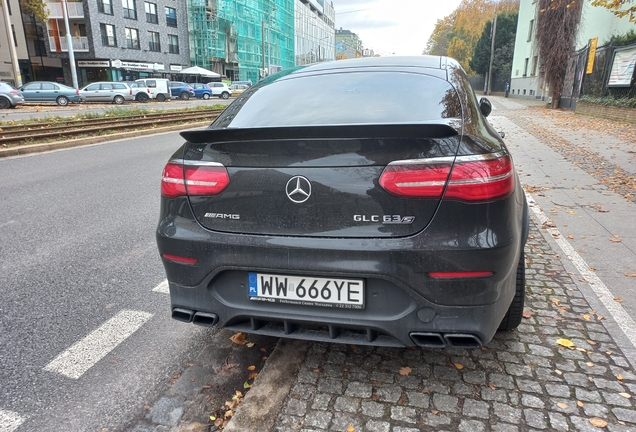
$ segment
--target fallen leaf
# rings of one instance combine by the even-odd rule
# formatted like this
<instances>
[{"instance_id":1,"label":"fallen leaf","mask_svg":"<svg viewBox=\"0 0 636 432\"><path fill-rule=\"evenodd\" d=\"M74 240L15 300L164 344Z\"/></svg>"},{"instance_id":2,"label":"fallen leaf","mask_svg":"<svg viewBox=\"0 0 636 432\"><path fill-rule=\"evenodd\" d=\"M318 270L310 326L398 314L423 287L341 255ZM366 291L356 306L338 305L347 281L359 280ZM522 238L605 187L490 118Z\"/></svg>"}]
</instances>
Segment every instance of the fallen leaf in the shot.
<instances>
[{"instance_id":1,"label":"fallen leaf","mask_svg":"<svg viewBox=\"0 0 636 432\"><path fill-rule=\"evenodd\" d=\"M246 389L248 389L252 387L253 386L246 381L243 386Z\"/></svg>"},{"instance_id":2,"label":"fallen leaf","mask_svg":"<svg viewBox=\"0 0 636 432\"><path fill-rule=\"evenodd\" d=\"M559 304L560 306L560 300L556 298L552 298L554 299L551 299L551 301L553 304L558 306Z\"/></svg>"},{"instance_id":3,"label":"fallen leaf","mask_svg":"<svg viewBox=\"0 0 636 432\"><path fill-rule=\"evenodd\" d=\"M244 345L248 343L249 342L245 339L246 335L246 334L242 332L240 332L235 334L229 339L234 343L240 345Z\"/></svg>"},{"instance_id":4,"label":"fallen leaf","mask_svg":"<svg viewBox=\"0 0 636 432\"><path fill-rule=\"evenodd\" d=\"M380 399L380 395L379 394L375 394L370 398L374 401L378 401Z\"/></svg>"},{"instance_id":5,"label":"fallen leaf","mask_svg":"<svg viewBox=\"0 0 636 432\"><path fill-rule=\"evenodd\" d=\"M496 390L496 387L491 383L487 383L488 387L492 390Z\"/></svg>"},{"instance_id":6,"label":"fallen leaf","mask_svg":"<svg viewBox=\"0 0 636 432\"><path fill-rule=\"evenodd\" d=\"M245 345L249 348L252 348L255 344L256 343L250 342L249 342Z\"/></svg>"},{"instance_id":7,"label":"fallen leaf","mask_svg":"<svg viewBox=\"0 0 636 432\"><path fill-rule=\"evenodd\" d=\"M605 317L603 316L597 316L597 320L600 321L605 319Z\"/></svg>"},{"instance_id":8,"label":"fallen leaf","mask_svg":"<svg viewBox=\"0 0 636 432\"><path fill-rule=\"evenodd\" d=\"M210 385L205 385L201 387L203 388L201 389L209 389L213 387Z\"/></svg>"},{"instance_id":9,"label":"fallen leaf","mask_svg":"<svg viewBox=\"0 0 636 432\"><path fill-rule=\"evenodd\" d=\"M320 369L314 369L313 372L316 373L320 373Z\"/></svg>"},{"instance_id":10,"label":"fallen leaf","mask_svg":"<svg viewBox=\"0 0 636 432\"><path fill-rule=\"evenodd\" d=\"M596 417L589 419L589 422L594 426L598 428L605 428L608 424L606 421L600 418Z\"/></svg>"},{"instance_id":11,"label":"fallen leaf","mask_svg":"<svg viewBox=\"0 0 636 432\"><path fill-rule=\"evenodd\" d=\"M566 347L574 347L574 343L568 339L561 338L556 341L557 344Z\"/></svg>"},{"instance_id":12,"label":"fallen leaf","mask_svg":"<svg viewBox=\"0 0 636 432\"><path fill-rule=\"evenodd\" d=\"M435 415L439 414L439 411L437 410L432 410L431 412Z\"/></svg>"},{"instance_id":13,"label":"fallen leaf","mask_svg":"<svg viewBox=\"0 0 636 432\"><path fill-rule=\"evenodd\" d=\"M620 238L612 237L608 239L612 242L618 243L622 241L621 240Z\"/></svg>"},{"instance_id":14,"label":"fallen leaf","mask_svg":"<svg viewBox=\"0 0 636 432\"><path fill-rule=\"evenodd\" d=\"M554 372L559 375L562 375L563 373L563 372L557 369L554 371Z\"/></svg>"},{"instance_id":15,"label":"fallen leaf","mask_svg":"<svg viewBox=\"0 0 636 432\"><path fill-rule=\"evenodd\" d=\"M458 363L454 363L454 366L459 370L463 369L465 367L462 364Z\"/></svg>"},{"instance_id":16,"label":"fallen leaf","mask_svg":"<svg viewBox=\"0 0 636 432\"><path fill-rule=\"evenodd\" d=\"M568 235L569 240L570 239L574 239L574 235Z\"/></svg>"},{"instance_id":17,"label":"fallen leaf","mask_svg":"<svg viewBox=\"0 0 636 432\"><path fill-rule=\"evenodd\" d=\"M248 379L252 379L256 378L259 374L255 372L251 373L248 377Z\"/></svg>"},{"instance_id":18,"label":"fallen leaf","mask_svg":"<svg viewBox=\"0 0 636 432\"><path fill-rule=\"evenodd\" d=\"M526 309L523 312L522 317L528 319L532 317L530 316L532 316L530 311Z\"/></svg>"},{"instance_id":19,"label":"fallen leaf","mask_svg":"<svg viewBox=\"0 0 636 432\"><path fill-rule=\"evenodd\" d=\"M591 318L590 315L584 314L583 317L584 320L589 321L590 321Z\"/></svg>"},{"instance_id":20,"label":"fallen leaf","mask_svg":"<svg viewBox=\"0 0 636 432\"><path fill-rule=\"evenodd\" d=\"M611 351L607 351L606 354L608 355L612 355L613 352Z\"/></svg>"},{"instance_id":21,"label":"fallen leaf","mask_svg":"<svg viewBox=\"0 0 636 432\"><path fill-rule=\"evenodd\" d=\"M587 362L586 364L588 367L592 367L595 365L591 362Z\"/></svg>"},{"instance_id":22,"label":"fallen leaf","mask_svg":"<svg viewBox=\"0 0 636 432\"><path fill-rule=\"evenodd\" d=\"M625 276L630 277L636 277L636 273L624 273Z\"/></svg>"},{"instance_id":23,"label":"fallen leaf","mask_svg":"<svg viewBox=\"0 0 636 432\"><path fill-rule=\"evenodd\" d=\"M621 392L623 393L619 393L619 395L623 397L628 399L632 397L629 393Z\"/></svg>"},{"instance_id":24,"label":"fallen leaf","mask_svg":"<svg viewBox=\"0 0 636 432\"><path fill-rule=\"evenodd\" d=\"M617 380L621 381L625 378L620 374L616 375Z\"/></svg>"},{"instance_id":25,"label":"fallen leaf","mask_svg":"<svg viewBox=\"0 0 636 432\"><path fill-rule=\"evenodd\" d=\"M577 406L582 407L584 407L584 403L580 401L577 401Z\"/></svg>"},{"instance_id":26,"label":"fallen leaf","mask_svg":"<svg viewBox=\"0 0 636 432\"><path fill-rule=\"evenodd\" d=\"M597 343L596 342L591 340L587 340L586 342L591 345L597 345Z\"/></svg>"},{"instance_id":27,"label":"fallen leaf","mask_svg":"<svg viewBox=\"0 0 636 432\"><path fill-rule=\"evenodd\" d=\"M247 370L252 371L256 369L256 366L252 365L248 367Z\"/></svg>"},{"instance_id":28,"label":"fallen leaf","mask_svg":"<svg viewBox=\"0 0 636 432\"><path fill-rule=\"evenodd\" d=\"M412 369L409 367L402 367L399 371L400 375L407 376L412 372Z\"/></svg>"},{"instance_id":29,"label":"fallen leaf","mask_svg":"<svg viewBox=\"0 0 636 432\"><path fill-rule=\"evenodd\" d=\"M217 418L215 416L211 415L209 418L211 421L215 421Z\"/></svg>"},{"instance_id":30,"label":"fallen leaf","mask_svg":"<svg viewBox=\"0 0 636 432\"><path fill-rule=\"evenodd\" d=\"M623 301L622 299L618 297L614 297L614 301L619 302L617 303L622 303Z\"/></svg>"},{"instance_id":31,"label":"fallen leaf","mask_svg":"<svg viewBox=\"0 0 636 432\"><path fill-rule=\"evenodd\" d=\"M355 430L354 426L353 426L349 424L347 427L347 432L354 432Z\"/></svg>"},{"instance_id":32,"label":"fallen leaf","mask_svg":"<svg viewBox=\"0 0 636 432\"><path fill-rule=\"evenodd\" d=\"M567 409L569 406L566 404L562 402L558 402L560 403L557 403L557 406L562 409Z\"/></svg>"}]
</instances>

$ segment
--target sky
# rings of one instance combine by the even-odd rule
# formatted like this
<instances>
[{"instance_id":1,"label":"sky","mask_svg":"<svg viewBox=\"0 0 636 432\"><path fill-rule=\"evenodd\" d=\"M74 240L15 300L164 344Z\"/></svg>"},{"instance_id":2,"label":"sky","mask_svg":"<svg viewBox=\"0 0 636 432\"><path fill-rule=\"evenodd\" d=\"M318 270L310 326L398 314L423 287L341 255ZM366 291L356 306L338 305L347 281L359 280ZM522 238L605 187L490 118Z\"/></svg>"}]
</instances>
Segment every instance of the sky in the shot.
<instances>
[{"instance_id":1,"label":"sky","mask_svg":"<svg viewBox=\"0 0 636 432\"><path fill-rule=\"evenodd\" d=\"M362 41L364 48L371 48L379 55L421 55L434 28L436 21L452 13L462 0L325 0L332 2L336 13L336 30L341 28L355 32Z\"/></svg>"}]
</instances>

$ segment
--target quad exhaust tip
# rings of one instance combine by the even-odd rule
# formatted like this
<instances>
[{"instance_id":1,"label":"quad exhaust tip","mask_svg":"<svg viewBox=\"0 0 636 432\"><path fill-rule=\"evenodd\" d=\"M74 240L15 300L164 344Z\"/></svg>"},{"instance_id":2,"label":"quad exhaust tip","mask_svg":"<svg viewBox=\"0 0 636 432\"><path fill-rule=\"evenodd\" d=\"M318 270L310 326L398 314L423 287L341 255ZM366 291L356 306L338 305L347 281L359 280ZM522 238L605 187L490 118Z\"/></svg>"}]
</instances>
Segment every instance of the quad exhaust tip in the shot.
<instances>
[{"instance_id":1,"label":"quad exhaust tip","mask_svg":"<svg viewBox=\"0 0 636 432\"><path fill-rule=\"evenodd\" d=\"M482 346L481 340L477 336L470 334L446 334L430 332L414 332L410 334L410 336L414 343L418 346L426 348L442 348L446 347L461 348L478 348Z\"/></svg>"},{"instance_id":2,"label":"quad exhaust tip","mask_svg":"<svg viewBox=\"0 0 636 432\"><path fill-rule=\"evenodd\" d=\"M211 327L217 324L218 320L218 316L213 313L199 312L187 309L177 308L173 308L172 313L172 318L176 320L188 323L192 323L203 326Z\"/></svg>"},{"instance_id":3,"label":"quad exhaust tip","mask_svg":"<svg viewBox=\"0 0 636 432\"><path fill-rule=\"evenodd\" d=\"M193 317L195 312L191 310L179 308L173 308L172 313L172 318L176 320L188 323L192 322Z\"/></svg>"}]
</instances>

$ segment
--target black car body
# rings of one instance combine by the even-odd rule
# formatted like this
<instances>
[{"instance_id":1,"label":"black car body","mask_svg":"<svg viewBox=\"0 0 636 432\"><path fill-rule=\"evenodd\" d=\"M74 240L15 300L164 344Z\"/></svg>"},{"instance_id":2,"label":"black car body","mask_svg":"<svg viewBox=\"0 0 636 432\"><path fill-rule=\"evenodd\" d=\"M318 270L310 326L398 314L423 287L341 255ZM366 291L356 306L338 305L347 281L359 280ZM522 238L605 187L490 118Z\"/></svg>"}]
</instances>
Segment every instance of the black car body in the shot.
<instances>
[{"instance_id":1,"label":"black car body","mask_svg":"<svg viewBox=\"0 0 636 432\"><path fill-rule=\"evenodd\" d=\"M161 212L156 238L169 281L173 319L247 332L304 339L389 346L477 347L490 341L498 329L512 329L520 323L525 292L523 251L528 229L527 205L509 153L498 133L485 120L491 104L484 100L479 104L459 63L445 57L423 56L358 59L318 64L275 74L245 91L205 130L181 133L187 142L173 155L163 172Z\"/></svg>"}]
</instances>

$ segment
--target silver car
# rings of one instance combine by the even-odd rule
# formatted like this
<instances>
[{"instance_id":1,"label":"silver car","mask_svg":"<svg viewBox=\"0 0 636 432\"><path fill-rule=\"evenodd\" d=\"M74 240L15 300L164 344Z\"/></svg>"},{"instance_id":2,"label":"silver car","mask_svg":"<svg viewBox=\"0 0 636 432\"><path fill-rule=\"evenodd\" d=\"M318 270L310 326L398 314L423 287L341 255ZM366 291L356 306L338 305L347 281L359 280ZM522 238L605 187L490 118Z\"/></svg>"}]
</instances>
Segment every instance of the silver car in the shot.
<instances>
[{"instance_id":1,"label":"silver car","mask_svg":"<svg viewBox=\"0 0 636 432\"><path fill-rule=\"evenodd\" d=\"M126 83L120 82L97 82L88 85L80 90L80 94L85 102L111 102L117 104L122 104L126 101L130 101L134 100L134 95L133 91Z\"/></svg>"},{"instance_id":2,"label":"silver car","mask_svg":"<svg viewBox=\"0 0 636 432\"><path fill-rule=\"evenodd\" d=\"M0 109L15 108L16 106L24 103L24 98L20 90L15 89L11 84L4 82L0 82Z\"/></svg>"}]
</instances>

